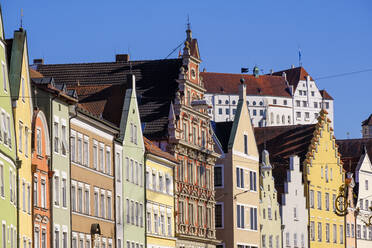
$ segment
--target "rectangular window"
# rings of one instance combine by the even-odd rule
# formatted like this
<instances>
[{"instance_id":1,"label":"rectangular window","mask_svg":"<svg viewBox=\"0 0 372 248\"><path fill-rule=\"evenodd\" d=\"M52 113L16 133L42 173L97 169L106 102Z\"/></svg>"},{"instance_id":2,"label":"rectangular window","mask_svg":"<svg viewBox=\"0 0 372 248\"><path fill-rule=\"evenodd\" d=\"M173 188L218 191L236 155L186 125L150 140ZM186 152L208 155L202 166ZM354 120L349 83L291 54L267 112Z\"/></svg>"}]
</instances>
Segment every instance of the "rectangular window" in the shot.
<instances>
[{"instance_id":1,"label":"rectangular window","mask_svg":"<svg viewBox=\"0 0 372 248\"><path fill-rule=\"evenodd\" d=\"M221 203L216 203L215 206L215 227L218 228L222 228L223 226L223 208Z\"/></svg>"},{"instance_id":2,"label":"rectangular window","mask_svg":"<svg viewBox=\"0 0 372 248\"><path fill-rule=\"evenodd\" d=\"M165 235L165 219L163 214L161 214L160 219L160 224L161 234L164 235Z\"/></svg>"},{"instance_id":3,"label":"rectangular window","mask_svg":"<svg viewBox=\"0 0 372 248\"><path fill-rule=\"evenodd\" d=\"M62 237L62 246L63 248L67 248L67 241L68 243L67 236L67 232L63 232ZM88 248L90 248L89 246Z\"/></svg>"},{"instance_id":4,"label":"rectangular window","mask_svg":"<svg viewBox=\"0 0 372 248\"><path fill-rule=\"evenodd\" d=\"M73 185L71 187L71 207L72 211L76 211L76 187L77 186Z\"/></svg>"},{"instance_id":5,"label":"rectangular window","mask_svg":"<svg viewBox=\"0 0 372 248\"><path fill-rule=\"evenodd\" d=\"M240 205L237 205L237 227L239 228L243 228L245 227L244 222L244 206Z\"/></svg>"},{"instance_id":6,"label":"rectangular window","mask_svg":"<svg viewBox=\"0 0 372 248\"><path fill-rule=\"evenodd\" d=\"M59 248L59 229L58 231L56 228L54 237L55 241L55 247L53 248Z\"/></svg>"},{"instance_id":7,"label":"rectangular window","mask_svg":"<svg viewBox=\"0 0 372 248\"><path fill-rule=\"evenodd\" d=\"M343 238L344 240L343 236L344 232L343 229L343 225L339 225L340 239L340 244L343 244L344 242L344 241Z\"/></svg>"},{"instance_id":8,"label":"rectangular window","mask_svg":"<svg viewBox=\"0 0 372 248\"><path fill-rule=\"evenodd\" d=\"M139 221L140 223L139 222L140 227L143 227L143 205L141 202L139 205Z\"/></svg>"},{"instance_id":9,"label":"rectangular window","mask_svg":"<svg viewBox=\"0 0 372 248\"><path fill-rule=\"evenodd\" d=\"M100 171L105 172L104 163L104 153L103 144L100 144L99 153L99 165Z\"/></svg>"},{"instance_id":10,"label":"rectangular window","mask_svg":"<svg viewBox=\"0 0 372 248\"><path fill-rule=\"evenodd\" d=\"M98 159L98 145L94 140L93 144L94 142L93 147L93 168L96 169L97 169Z\"/></svg>"},{"instance_id":11,"label":"rectangular window","mask_svg":"<svg viewBox=\"0 0 372 248\"><path fill-rule=\"evenodd\" d=\"M317 207L319 210L322 209L322 204L321 193L319 190L317 193Z\"/></svg>"},{"instance_id":12,"label":"rectangular window","mask_svg":"<svg viewBox=\"0 0 372 248\"><path fill-rule=\"evenodd\" d=\"M303 101L303 107L307 107L307 102L305 101Z\"/></svg>"},{"instance_id":13,"label":"rectangular window","mask_svg":"<svg viewBox=\"0 0 372 248\"><path fill-rule=\"evenodd\" d=\"M335 224L333 224L333 243L337 243L337 225Z\"/></svg>"},{"instance_id":14,"label":"rectangular window","mask_svg":"<svg viewBox=\"0 0 372 248\"><path fill-rule=\"evenodd\" d=\"M206 146L206 141L205 132L203 129L201 132L202 146L204 149Z\"/></svg>"},{"instance_id":15,"label":"rectangular window","mask_svg":"<svg viewBox=\"0 0 372 248\"><path fill-rule=\"evenodd\" d=\"M59 135L58 122L54 122L54 127L53 129L54 133L53 131L54 139L54 150L57 154L59 151Z\"/></svg>"},{"instance_id":16,"label":"rectangular window","mask_svg":"<svg viewBox=\"0 0 372 248\"><path fill-rule=\"evenodd\" d=\"M194 205L191 203L189 203L188 208L189 206L188 212L188 216L189 224L194 225Z\"/></svg>"},{"instance_id":17,"label":"rectangular window","mask_svg":"<svg viewBox=\"0 0 372 248\"><path fill-rule=\"evenodd\" d=\"M112 206L111 201L111 196L108 196L107 199L107 217L110 221L112 217L111 214L112 216L111 209L111 204Z\"/></svg>"},{"instance_id":18,"label":"rectangular window","mask_svg":"<svg viewBox=\"0 0 372 248\"><path fill-rule=\"evenodd\" d=\"M130 172L129 167L129 159L127 156L125 161L126 173L126 180L129 181L129 176Z\"/></svg>"},{"instance_id":19,"label":"rectangular window","mask_svg":"<svg viewBox=\"0 0 372 248\"><path fill-rule=\"evenodd\" d=\"M64 125L62 125L61 130L61 147L62 155L66 155L67 151L67 141L66 126Z\"/></svg>"},{"instance_id":20,"label":"rectangular window","mask_svg":"<svg viewBox=\"0 0 372 248\"><path fill-rule=\"evenodd\" d=\"M78 187L78 193L77 191L78 195L78 212L82 213L83 211L83 192L81 187Z\"/></svg>"},{"instance_id":21,"label":"rectangular window","mask_svg":"<svg viewBox=\"0 0 372 248\"><path fill-rule=\"evenodd\" d=\"M327 222L326 225L326 242L330 242L330 226Z\"/></svg>"},{"instance_id":22,"label":"rectangular window","mask_svg":"<svg viewBox=\"0 0 372 248\"><path fill-rule=\"evenodd\" d=\"M2 68L3 80L3 88L6 93L7 91L7 85L6 76L7 70L6 72L5 64L2 64ZM4 248L6 247L4 246L3 246Z\"/></svg>"},{"instance_id":23,"label":"rectangular window","mask_svg":"<svg viewBox=\"0 0 372 248\"><path fill-rule=\"evenodd\" d=\"M40 246L39 242L40 238L39 228L35 227L34 234L34 244L35 248L39 248ZM5 244L4 246L4 242L6 245L6 239L4 233L5 235L5 226L3 223L3 248L7 247L6 246Z\"/></svg>"},{"instance_id":24,"label":"rectangular window","mask_svg":"<svg viewBox=\"0 0 372 248\"><path fill-rule=\"evenodd\" d=\"M368 188L369 184L368 186L368 180L365 180L365 190L368 190L369 186Z\"/></svg>"},{"instance_id":25,"label":"rectangular window","mask_svg":"<svg viewBox=\"0 0 372 248\"><path fill-rule=\"evenodd\" d=\"M121 224L122 216L121 200L121 197L119 196L115 197L117 198L116 204L117 208L116 212L117 214L117 220L118 224Z\"/></svg>"},{"instance_id":26,"label":"rectangular window","mask_svg":"<svg viewBox=\"0 0 372 248\"><path fill-rule=\"evenodd\" d=\"M46 181L42 179L41 180L41 207L43 208L47 208L46 203Z\"/></svg>"},{"instance_id":27,"label":"rectangular window","mask_svg":"<svg viewBox=\"0 0 372 248\"><path fill-rule=\"evenodd\" d=\"M55 192L54 190L55 194L55 205L59 205L60 196L59 193L59 177L57 176L55 176L54 184Z\"/></svg>"},{"instance_id":28,"label":"rectangular window","mask_svg":"<svg viewBox=\"0 0 372 248\"><path fill-rule=\"evenodd\" d=\"M318 222L318 241L321 242L322 240L322 223Z\"/></svg>"},{"instance_id":29,"label":"rectangular window","mask_svg":"<svg viewBox=\"0 0 372 248\"><path fill-rule=\"evenodd\" d=\"M41 242L42 246L40 247L45 248L46 248L46 241L47 243L46 238L46 231L44 228L42 231Z\"/></svg>"},{"instance_id":30,"label":"rectangular window","mask_svg":"<svg viewBox=\"0 0 372 248\"><path fill-rule=\"evenodd\" d=\"M248 154L248 136L246 135L244 135L244 153L247 154Z\"/></svg>"},{"instance_id":31,"label":"rectangular window","mask_svg":"<svg viewBox=\"0 0 372 248\"><path fill-rule=\"evenodd\" d=\"M71 160L72 162L76 162L76 149L75 147L76 137L71 135L70 140L70 152Z\"/></svg>"},{"instance_id":32,"label":"rectangular window","mask_svg":"<svg viewBox=\"0 0 372 248\"><path fill-rule=\"evenodd\" d=\"M258 225L257 222L257 208L250 208L250 229L253 230L257 230L258 226L257 228Z\"/></svg>"},{"instance_id":33,"label":"rectangular window","mask_svg":"<svg viewBox=\"0 0 372 248\"><path fill-rule=\"evenodd\" d=\"M106 149L106 173L110 175L111 175L111 150L107 148Z\"/></svg>"},{"instance_id":34,"label":"rectangular window","mask_svg":"<svg viewBox=\"0 0 372 248\"><path fill-rule=\"evenodd\" d=\"M158 214L154 213L154 230L157 235L159 232L159 225Z\"/></svg>"},{"instance_id":35,"label":"rectangular window","mask_svg":"<svg viewBox=\"0 0 372 248\"><path fill-rule=\"evenodd\" d=\"M329 193L325 193L325 206L327 211L329 211Z\"/></svg>"},{"instance_id":36,"label":"rectangular window","mask_svg":"<svg viewBox=\"0 0 372 248\"><path fill-rule=\"evenodd\" d=\"M194 126L192 129L193 142L195 146L197 143L197 136L196 129Z\"/></svg>"},{"instance_id":37,"label":"rectangular window","mask_svg":"<svg viewBox=\"0 0 372 248\"><path fill-rule=\"evenodd\" d=\"M237 186L239 188L244 188L244 170L241 168L236 168L236 172Z\"/></svg>"},{"instance_id":38,"label":"rectangular window","mask_svg":"<svg viewBox=\"0 0 372 248\"><path fill-rule=\"evenodd\" d=\"M26 196L25 182L23 182L22 185L22 197L23 195L22 200L23 211L25 212L26 210L26 199L24 198L26 198L25 194Z\"/></svg>"},{"instance_id":39,"label":"rectangular window","mask_svg":"<svg viewBox=\"0 0 372 248\"><path fill-rule=\"evenodd\" d=\"M87 190L86 188L84 193L85 195L85 214L89 214L90 212L90 196L88 188Z\"/></svg>"},{"instance_id":40,"label":"rectangular window","mask_svg":"<svg viewBox=\"0 0 372 248\"><path fill-rule=\"evenodd\" d=\"M193 176L194 173L193 164L194 163L190 162L188 164L188 181L191 185L194 181L193 178L194 174Z\"/></svg>"},{"instance_id":41,"label":"rectangular window","mask_svg":"<svg viewBox=\"0 0 372 248\"><path fill-rule=\"evenodd\" d=\"M310 237L312 241L315 241L315 225L314 221L311 221L310 224Z\"/></svg>"},{"instance_id":42,"label":"rectangular window","mask_svg":"<svg viewBox=\"0 0 372 248\"><path fill-rule=\"evenodd\" d=\"M0 194L3 198L5 196L5 192L4 177L4 165L2 164L0 164Z\"/></svg>"},{"instance_id":43,"label":"rectangular window","mask_svg":"<svg viewBox=\"0 0 372 248\"><path fill-rule=\"evenodd\" d=\"M146 213L147 227L147 232L150 233L151 233L151 226L152 228L151 223L151 213L149 212Z\"/></svg>"},{"instance_id":44,"label":"rectangular window","mask_svg":"<svg viewBox=\"0 0 372 248\"><path fill-rule=\"evenodd\" d=\"M105 195L101 193L100 202L101 217L104 218L105 218Z\"/></svg>"},{"instance_id":45,"label":"rectangular window","mask_svg":"<svg viewBox=\"0 0 372 248\"><path fill-rule=\"evenodd\" d=\"M98 200L99 202L98 192L94 192L94 212L96 217L98 217L99 213L99 205Z\"/></svg>"},{"instance_id":46,"label":"rectangular window","mask_svg":"<svg viewBox=\"0 0 372 248\"><path fill-rule=\"evenodd\" d=\"M214 186L217 187L222 187L223 185L223 168L222 166L218 166L216 165L214 169Z\"/></svg>"},{"instance_id":47,"label":"rectangular window","mask_svg":"<svg viewBox=\"0 0 372 248\"><path fill-rule=\"evenodd\" d=\"M253 191L257 191L256 172L252 171L250 171L250 190Z\"/></svg>"},{"instance_id":48,"label":"rectangular window","mask_svg":"<svg viewBox=\"0 0 372 248\"><path fill-rule=\"evenodd\" d=\"M23 139L22 141L23 133L23 125L20 121L19 126L19 134L18 134L19 136L18 149L20 153L22 153L23 147Z\"/></svg>"},{"instance_id":49,"label":"rectangular window","mask_svg":"<svg viewBox=\"0 0 372 248\"><path fill-rule=\"evenodd\" d=\"M84 137L83 150L83 163L85 166L89 166L89 148L88 137Z\"/></svg>"},{"instance_id":50,"label":"rectangular window","mask_svg":"<svg viewBox=\"0 0 372 248\"><path fill-rule=\"evenodd\" d=\"M130 204L129 199L126 199L126 215L127 223L130 223Z\"/></svg>"},{"instance_id":51,"label":"rectangular window","mask_svg":"<svg viewBox=\"0 0 372 248\"><path fill-rule=\"evenodd\" d=\"M67 182L66 178L62 178L62 205L63 207L67 207Z\"/></svg>"},{"instance_id":52,"label":"rectangular window","mask_svg":"<svg viewBox=\"0 0 372 248\"><path fill-rule=\"evenodd\" d=\"M28 157L28 152L29 138L28 140L29 131L28 127L25 127L25 156Z\"/></svg>"},{"instance_id":53,"label":"rectangular window","mask_svg":"<svg viewBox=\"0 0 372 248\"><path fill-rule=\"evenodd\" d=\"M184 136L183 137L186 142L188 139L187 124L185 123L183 123L183 128ZM221 108L221 112L222 114L222 110Z\"/></svg>"},{"instance_id":54,"label":"rectangular window","mask_svg":"<svg viewBox=\"0 0 372 248\"><path fill-rule=\"evenodd\" d=\"M170 216L167 217L167 222L168 236L172 236L172 221Z\"/></svg>"},{"instance_id":55,"label":"rectangular window","mask_svg":"<svg viewBox=\"0 0 372 248\"><path fill-rule=\"evenodd\" d=\"M34 177L33 188L34 205L34 206L38 206L38 179L35 175Z\"/></svg>"},{"instance_id":56,"label":"rectangular window","mask_svg":"<svg viewBox=\"0 0 372 248\"><path fill-rule=\"evenodd\" d=\"M121 169L121 156L119 152L117 152L115 157L116 171L116 177L118 182L121 182L121 175L122 177L121 172L122 174Z\"/></svg>"},{"instance_id":57,"label":"rectangular window","mask_svg":"<svg viewBox=\"0 0 372 248\"><path fill-rule=\"evenodd\" d=\"M42 148L41 135L41 131L42 130L38 129L36 131L36 137L37 155L41 156L42 154Z\"/></svg>"},{"instance_id":58,"label":"rectangular window","mask_svg":"<svg viewBox=\"0 0 372 248\"><path fill-rule=\"evenodd\" d=\"M21 80L22 92L21 91L22 95L21 94L22 97L22 101L25 102L25 80L22 76Z\"/></svg>"}]
</instances>

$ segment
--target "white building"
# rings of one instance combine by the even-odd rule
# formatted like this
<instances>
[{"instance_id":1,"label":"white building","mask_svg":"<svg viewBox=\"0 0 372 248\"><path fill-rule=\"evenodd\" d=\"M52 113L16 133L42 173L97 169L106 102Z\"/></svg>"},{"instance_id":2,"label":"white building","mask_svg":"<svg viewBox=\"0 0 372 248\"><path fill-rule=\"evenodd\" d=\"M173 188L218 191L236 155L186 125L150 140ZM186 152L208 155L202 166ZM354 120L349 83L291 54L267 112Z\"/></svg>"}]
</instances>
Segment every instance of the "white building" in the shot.
<instances>
[{"instance_id":1,"label":"white building","mask_svg":"<svg viewBox=\"0 0 372 248\"><path fill-rule=\"evenodd\" d=\"M247 87L247 102L254 127L263 126L274 126L304 124L312 124L317 122L318 115L322 107L326 109L333 124L334 120L333 99L325 90L319 90L315 82L305 70L302 66L282 71L276 72L270 75L260 75L256 73L252 75L244 74L236 74L205 72L200 73L207 91L205 98L210 106L209 113L213 121L220 122L233 120L237 106L238 98L237 87L243 77Z\"/></svg>"},{"instance_id":2,"label":"white building","mask_svg":"<svg viewBox=\"0 0 372 248\"><path fill-rule=\"evenodd\" d=\"M371 160L372 156L372 138L364 138L360 139L356 139L336 140L339 147L339 151L342 155L342 159L344 163L344 168L349 172L355 173L355 181L356 185L354 189L357 198L355 207L360 209L356 219L355 231L351 230L354 225L347 223L346 228L346 237L350 237L354 232L357 240L357 246L355 247L362 248L372 247L372 226L367 226L367 224L371 215L370 207L372 206L372 164Z\"/></svg>"}]
</instances>

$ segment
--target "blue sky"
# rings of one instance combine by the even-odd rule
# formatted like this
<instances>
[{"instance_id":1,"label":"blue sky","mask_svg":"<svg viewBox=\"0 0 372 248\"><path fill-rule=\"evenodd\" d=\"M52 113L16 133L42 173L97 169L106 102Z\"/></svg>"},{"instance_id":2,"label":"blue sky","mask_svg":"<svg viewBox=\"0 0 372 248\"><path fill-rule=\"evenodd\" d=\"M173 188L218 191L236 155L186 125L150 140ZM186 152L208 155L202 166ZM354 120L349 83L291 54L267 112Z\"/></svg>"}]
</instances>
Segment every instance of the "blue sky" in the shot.
<instances>
[{"instance_id":1,"label":"blue sky","mask_svg":"<svg viewBox=\"0 0 372 248\"><path fill-rule=\"evenodd\" d=\"M19 29L21 8L24 14L23 23L28 35L30 62L35 58L44 58L46 63L113 61L116 53L130 53L133 60L164 58L184 40L187 17L189 15L194 37L198 38L200 51L203 61L202 67L208 71L225 72L239 72L241 67L252 67L256 64L267 73L270 69L279 70L288 68L293 64L298 66L298 48L301 48L303 65L313 78L317 78L368 69L372 69L372 1L366 0L341 1L296 0L268 1L264 0L238 1L173 1L142 1L112 0L108 1L88 0L69 0L61 1L39 0L1 0L6 37L10 37L15 29ZM346 138L349 131L351 139L361 137L361 122L372 113L372 70L362 73L316 80L320 89L325 88L335 99L335 129L337 138Z\"/></svg>"}]
</instances>

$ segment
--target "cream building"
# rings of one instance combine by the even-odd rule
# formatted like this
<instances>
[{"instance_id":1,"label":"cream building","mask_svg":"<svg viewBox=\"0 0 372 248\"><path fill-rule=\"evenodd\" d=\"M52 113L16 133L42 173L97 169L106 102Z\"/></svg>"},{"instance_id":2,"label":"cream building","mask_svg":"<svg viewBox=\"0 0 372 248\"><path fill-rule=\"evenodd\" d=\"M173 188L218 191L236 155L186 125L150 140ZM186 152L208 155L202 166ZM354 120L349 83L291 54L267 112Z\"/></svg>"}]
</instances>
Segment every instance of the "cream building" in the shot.
<instances>
[{"instance_id":1,"label":"cream building","mask_svg":"<svg viewBox=\"0 0 372 248\"><path fill-rule=\"evenodd\" d=\"M244 83L239 86L240 95L237 107L236 117L233 122L224 122L214 123L214 130L219 142L216 142L219 146L222 157L216 161L214 179L216 194L215 220L217 239L223 243L215 247L220 248L256 248L260 247L260 224L258 216L259 208L259 157L255 140L254 133L250 118L246 101L246 86Z\"/></svg>"},{"instance_id":2,"label":"cream building","mask_svg":"<svg viewBox=\"0 0 372 248\"><path fill-rule=\"evenodd\" d=\"M174 198L173 183L174 167L177 166L177 160L170 154L163 151L146 138L144 138L144 142L146 149L146 212L146 247L151 248L167 248L176 247L176 241L174 229Z\"/></svg>"}]
</instances>

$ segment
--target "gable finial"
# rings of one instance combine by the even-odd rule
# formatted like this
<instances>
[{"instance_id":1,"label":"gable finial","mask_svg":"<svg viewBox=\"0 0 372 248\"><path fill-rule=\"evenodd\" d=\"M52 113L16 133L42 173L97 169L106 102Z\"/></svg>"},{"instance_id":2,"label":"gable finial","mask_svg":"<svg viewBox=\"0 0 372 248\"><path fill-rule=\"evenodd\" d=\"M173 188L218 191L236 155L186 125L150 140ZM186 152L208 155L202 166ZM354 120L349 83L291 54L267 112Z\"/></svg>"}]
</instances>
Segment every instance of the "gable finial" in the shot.
<instances>
[{"instance_id":1,"label":"gable finial","mask_svg":"<svg viewBox=\"0 0 372 248\"><path fill-rule=\"evenodd\" d=\"M21 12L20 21L20 27L22 30L23 26L23 8L21 8Z\"/></svg>"},{"instance_id":2,"label":"gable finial","mask_svg":"<svg viewBox=\"0 0 372 248\"><path fill-rule=\"evenodd\" d=\"M191 25L189 17L189 15L187 15L187 31L186 29L187 37L187 41L189 41L189 43L192 39Z\"/></svg>"}]
</instances>

